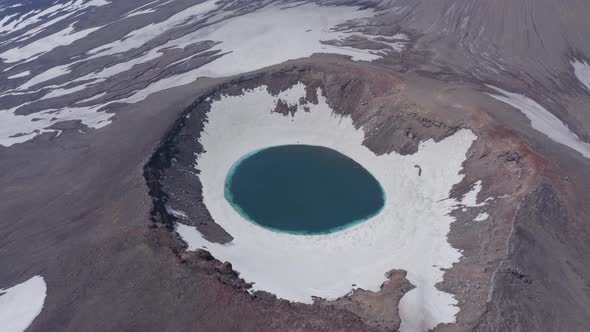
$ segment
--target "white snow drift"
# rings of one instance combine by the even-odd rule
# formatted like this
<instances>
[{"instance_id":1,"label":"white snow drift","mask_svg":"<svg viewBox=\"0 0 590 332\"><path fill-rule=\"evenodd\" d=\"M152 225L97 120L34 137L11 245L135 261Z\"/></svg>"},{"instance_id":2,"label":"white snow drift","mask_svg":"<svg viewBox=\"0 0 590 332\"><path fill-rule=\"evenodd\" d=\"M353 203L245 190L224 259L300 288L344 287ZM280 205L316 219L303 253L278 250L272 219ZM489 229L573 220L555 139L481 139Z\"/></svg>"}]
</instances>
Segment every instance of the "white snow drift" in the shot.
<instances>
[{"instance_id":1,"label":"white snow drift","mask_svg":"<svg viewBox=\"0 0 590 332\"><path fill-rule=\"evenodd\" d=\"M8 77L8 79L12 79L24 77L29 76L31 74L29 70L21 72L17 74L15 74L13 75Z\"/></svg>"},{"instance_id":2,"label":"white snow drift","mask_svg":"<svg viewBox=\"0 0 590 332\"><path fill-rule=\"evenodd\" d=\"M483 213L478 214L474 220L475 221L484 221L488 219L489 218L489 214L486 212L481 212Z\"/></svg>"},{"instance_id":3,"label":"white snow drift","mask_svg":"<svg viewBox=\"0 0 590 332\"><path fill-rule=\"evenodd\" d=\"M572 65L574 69L574 72L579 81L590 91L590 65L584 61L580 61L576 60L571 62Z\"/></svg>"},{"instance_id":4,"label":"white snow drift","mask_svg":"<svg viewBox=\"0 0 590 332\"><path fill-rule=\"evenodd\" d=\"M8 147L18 143L26 142L43 133L52 132L59 132L59 130L49 128L55 123L72 120L73 121L78 121L90 128L99 129L111 123L111 119L115 114L99 111L99 109L109 104L99 105L92 106L70 107L60 109L50 109L39 112L26 115L18 115L14 113L15 109L0 111L0 145Z\"/></svg>"},{"instance_id":5,"label":"white snow drift","mask_svg":"<svg viewBox=\"0 0 590 332\"><path fill-rule=\"evenodd\" d=\"M522 112L531 122L531 126L536 130L542 133L554 141L561 144L569 147L577 151L587 158L590 158L590 143L583 141L573 132L558 118L535 101L523 95L516 93L512 93L496 87L488 85L488 87L500 93L499 95L493 94L487 94L492 97L516 108Z\"/></svg>"},{"instance_id":6,"label":"white snow drift","mask_svg":"<svg viewBox=\"0 0 590 332\"><path fill-rule=\"evenodd\" d=\"M288 300L311 303L314 296L332 299L346 295L355 283L360 288L377 291L386 279L385 273L394 268L407 270L409 280L417 287L404 296L400 305L403 331L427 330L440 323L453 322L458 311L457 302L452 295L439 290L434 286L444 278L442 268L450 268L461 256L458 250L451 247L446 237L453 219L448 213L456 206L465 203L448 198L451 187L462 180L461 169L468 149L476 137L470 130L462 130L438 143L431 140L421 143L418 152L413 155L404 156L394 153L378 156L362 145L364 134L362 129L356 129L350 118L335 115L321 96L318 105L311 105L310 112L298 111L293 118L271 112L280 98L294 105L305 93L303 84L299 84L275 97L269 94L264 86L245 92L243 96L224 97L219 101L214 101L200 141L206 152L198 156L196 166L200 173L205 203L215 221L235 238L230 244L222 245L208 242L194 227L178 224L177 231L189 245L189 249L206 248L218 259L230 261L245 280L254 283L254 290L266 290ZM297 143L324 146L349 156L361 164L378 179L386 193L386 205L381 213L366 222L336 233L325 235L293 235L269 231L243 219L224 198L224 182L227 173L234 162L251 151L271 146ZM423 169L420 176L414 166L418 165Z\"/></svg>"},{"instance_id":7,"label":"white snow drift","mask_svg":"<svg viewBox=\"0 0 590 332\"><path fill-rule=\"evenodd\" d=\"M17 13L9 17L6 17L0 20L0 35L15 34L19 35L16 37L21 37L20 32L30 26L51 19L49 22L53 24L58 22L53 18L58 18L62 20L73 15L79 14L79 13L92 7L98 7L107 5L111 2L103 0L92 0L88 1L82 0L76 0L72 2L56 2L51 6L42 10L37 9L30 12L22 13ZM46 24L43 24L44 29L48 27ZM37 28L33 31L39 31Z\"/></svg>"},{"instance_id":8,"label":"white snow drift","mask_svg":"<svg viewBox=\"0 0 590 332\"><path fill-rule=\"evenodd\" d=\"M35 276L22 283L6 289L0 289L0 329L5 332L20 332L25 330L41 312L45 301L47 286L42 276Z\"/></svg>"},{"instance_id":9,"label":"white snow drift","mask_svg":"<svg viewBox=\"0 0 590 332\"><path fill-rule=\"evenodd\" d=\"M62 30L22 46L10 49L0 54L0 58L8 63L23 62L27 62L35 59L59 46L64 46L72 44L74 42L87 36L93 32L98 30L102 27L95 27L77 31L76 30L73 23Z\"/></svg>"}]
</instances>

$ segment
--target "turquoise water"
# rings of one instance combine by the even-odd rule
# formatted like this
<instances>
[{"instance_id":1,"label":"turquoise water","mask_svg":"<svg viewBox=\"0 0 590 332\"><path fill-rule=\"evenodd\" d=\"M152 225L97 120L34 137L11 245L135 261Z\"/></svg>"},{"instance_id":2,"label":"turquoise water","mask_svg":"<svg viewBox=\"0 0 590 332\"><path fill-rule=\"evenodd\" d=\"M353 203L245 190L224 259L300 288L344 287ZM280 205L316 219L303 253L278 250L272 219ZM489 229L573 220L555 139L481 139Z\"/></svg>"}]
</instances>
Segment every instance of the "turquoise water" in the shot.
<instances>
[{"instance_id":1,"label":"turquoise water","mask_svg":"<svg viewBox=\"0 0 590 332\"><path fill-rule=\"evenodd\" d=\"M234 209L246 219L260 226L275 231L296 234L324 234L341 230L367 220L380 212L385 204L385 195L378 181L364 168L354 160L334 150L319 146L301 145L286 145L272 147L255 151L243 157L234 164L226 177L225 186L225 197Z\"/></svg>"}]
</instances>

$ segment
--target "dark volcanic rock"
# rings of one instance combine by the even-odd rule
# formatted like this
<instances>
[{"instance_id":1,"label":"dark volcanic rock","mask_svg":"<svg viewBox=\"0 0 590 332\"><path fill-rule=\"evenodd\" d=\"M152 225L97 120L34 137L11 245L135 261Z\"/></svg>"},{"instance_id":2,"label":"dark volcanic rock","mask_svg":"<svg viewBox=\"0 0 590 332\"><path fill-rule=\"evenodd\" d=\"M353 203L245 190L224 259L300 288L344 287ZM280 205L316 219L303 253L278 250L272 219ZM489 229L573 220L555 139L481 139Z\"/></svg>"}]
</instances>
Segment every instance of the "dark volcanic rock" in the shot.
<instances>
[{"instance_id":1,"label":"dark volcanic rock","mask_svg":"<svg viewBox=\"0 0 590 332\"><path fill-rule=\"evenodd\" d=\"M381 286L381 290L377 292L373 292L361 289L356 289L346 296L333 301L319 301L322 305L345 309L359 315L368 325L384 331L397 331L401 323L400 317L398 311L398 304L403 295L415 287L406 279L407 272L402 270L392 270L387 273L388 280Z\"/></svg>"},{"instance_id":2,"label":"dark volcanic rock","mask_svg":"<svg viewBox=\"0 0 590 332\"><path fill-rule=\"evenodd\" d=\"M495 276L493 291L486 312L475 329L479 331L499 330L522 331L585 331L587 326L586 318L590 310L587 305L588 294L584 292L571 292L570 289L581 289L587 286L589 263L588 257L568 245L573 239L573 235L568 233L574 222L564 207L555 189L549 183L544 183L524 199L516 216L513 235L510 241L509 258Z\"/></svg>"},{"instance_id":3,"label":"dark volcanic rock","mask_svg":"<svg viewBox=\"0 0 590 332\"><path fill-rule=\"evenodd\" d=\"M294 116L295 112L296 112L298 107L295 103L295 105L290 105L281 99L278 99L277 104L273 112L281 114L285 116Z\"/></svg>"},{"instance_id":4,"label":"dark volcanic rock","mask_svg":"<svg viewBox=\"0 0 590 332\"><path fill-rule=\"evenodd\" d=\"M508 152L504 155L504 159L508 162L519 162L521 158L520 154L517 153L519 152Z\"/></svg>"}]
</instances>

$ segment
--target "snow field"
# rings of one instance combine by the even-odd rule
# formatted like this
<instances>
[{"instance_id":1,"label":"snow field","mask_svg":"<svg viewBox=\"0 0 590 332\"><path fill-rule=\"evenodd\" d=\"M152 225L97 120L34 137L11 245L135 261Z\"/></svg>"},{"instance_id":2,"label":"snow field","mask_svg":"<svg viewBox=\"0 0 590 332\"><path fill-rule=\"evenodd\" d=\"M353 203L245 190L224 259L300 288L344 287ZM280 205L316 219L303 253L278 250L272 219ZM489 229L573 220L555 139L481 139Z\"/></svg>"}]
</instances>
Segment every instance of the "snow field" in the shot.
<instances>
[{"instance_id":1,"label":"snow field","mask_svg":"<svg viewBox=\"0 0 590 332\"><path fill-rule=\"evenodd\" d=\"M6 289L0 289L0 325L3 332L21 332L28 328L33 321L39 314L43 307L46 295L47 287L43 277L39 276L35 276L22 283Z\"/></svg>"},{"instance_id":2,"label":"snow field","mask_svg":"<svg viewBox=\"0 0 590 332\"><path fill-rule=\"evenodd\" d=\"M288 8L277 5L269 5L251 13L225 20L226 12L214 13L218 6L214 0L210 0L188 8L159 23L153 23L129 33L123 40L107 43L88 52L86 57L67 64L54 67L32 77L15 90L5 91L2 95L18 95L32 93L43 90L48 92L41 99L55 98L82 91L115 75L130 70L136 65L159 58L166 48L183 48L196 42L210 40L220 42L214 49L226 54L202 67L156 81L124 98L110 102L135 103L143 100L154 93L193 82L199 77L223 77L255 70L284 62L291 59L308 57L315 53L336 53L350 56L355 60L371 61L382 57L381 52L345 48L322 44L321 40L344 39L349 33L336 31L332 28L346 21L374 15L372 10L359 10L353 7L320 6L308 4ZM96 129L108 124L113 115L105 112L108 109L99 104L82 107L68 107L56 110L50 109L26 116L16 115L17 109L25 104L10 109L0 110L0 145L9 146L27 141L41 134L52 130L47 128L57 122L68 120L80 120L90 127ZM199 20L208 20L212 25L153 48L136 58L115 64L59 85L43 86L44 81L71 73L70 67L74 64L105 55L119 54L139 47L171 29ZM26 55L32 59L47 51L46 44L52 47L58 44L49 41L56 36L66 44L83 37L99 28L92 28L74 33L71 25L66 29L27 45L4 52L0 57L15 59ZM97 98L83 96L79 102L94 102ZM86 6L108 3L95 0ZM178 61L189 60L192 56ZM40 118L44 121L31 121Z\"/></svg>"}]
</instances>

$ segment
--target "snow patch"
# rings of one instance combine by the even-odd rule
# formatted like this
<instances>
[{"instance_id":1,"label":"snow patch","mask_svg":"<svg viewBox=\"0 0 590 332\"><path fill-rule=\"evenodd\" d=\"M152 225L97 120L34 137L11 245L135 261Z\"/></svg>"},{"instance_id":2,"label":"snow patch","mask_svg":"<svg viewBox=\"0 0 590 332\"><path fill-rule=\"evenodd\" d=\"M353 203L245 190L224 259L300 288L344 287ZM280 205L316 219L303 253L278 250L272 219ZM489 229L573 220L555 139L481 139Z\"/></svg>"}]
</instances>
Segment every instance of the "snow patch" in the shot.
<instances>
[{"instance_id":1,"label":"snow patch","mask_svg":"<svg viewBox=\"0 0 590 332\"><path fill-rule=\"evenodd\" d=\"M19 87L19 90L25 90L30 88L34 86L49 80L60 76L65 75L71 72L70 68L74 63L53 67L33 77L29 80Z\"/></svg>"},{"instance_id":2,"label":"snow patch","mask_svg":"<svg viewBox=\"0 0 590 332\"><path fill-rule=\"evenodd\" d=\"M217 0L209 0L186 9L173 15L164 21L150 24L139 29L133 31L129 33L120 40L117 40L90 50L87 53L91 55L90 59L100 56L115 54L125 52L139 47L170 29L197 19L200 19L205 14L218 8L216 4Z\"/></svg>"},{"instance_id":3,"label":"snow patch","mask_svg":"<svg viewBox=\"0 0 590 332\"><path fill-rule=\"evenodd\" d=\"M571 62L572 65L574 69L574 72L579 81L590 91L590 65L584 61L580 61L576 60Z\"/></svg>"},{"instance_id":4,"label":"snow patch","mask_svg":"<svg viewBox=\"0 0 590 332\"><path fill-rule=\"evenodd\" d=\"M408 36L406 34L402 33L398 33L391 37L394 39L405 40L407 41L410 40Z\"/></svg>"},{"instance_id":5,"label":"snow patch","mask_svg":"<svg viewBox=\"0 0 590 332\"><path fill-rule=\"evenodd\" d=\"M0 145L8 147L18 143L22 143L30 140L41 134L46 133L57 132L57 130L47 128L56 123L71 120L78 120L83 124L90 128L99 129L111 123L111 119L115 114L104 112L98 112L102 107L106 107L109 104L86 107L69 107L61 109L50 109L39 112L26 115L18 115L14 113L18 107L8 110L0 110Z\"/></svg>"},{"instance_id":6,"label":"snow patch","mask_svg":"<svg viewBox=\"0 0 590 332\"><path fill-rule=\"evenodd\" d=\"M403 331L427 330L441 323L452 323L459 309L456 300L451 294L438 290L435 285L443 279L443 270L459 260L461 253L447 242L447 235L454 220L449 214L459 202L449 197L451 187L462 180L461 168L468 149L476 137L470 130L461 130L436 144L433 140L422 142L417 153L405 156L394 153L378 156L363 145L364 132L353 125L351 118L335 115L320 92L318 105L309 104L310 112L297 112L293 118L271 112L279 98L294 104L305 94L305 86L300 83L276 96L269 95L265 86L244 92L242 96L224 96L218 101L213 102L200 140L205 152L197 156L195 167L200 171L204 202L215 221L234 237L233 242L223 245L207 242L195 227L178 224L176 230L189 246L189 250L206 247L217 259L230 262L246 281L254 282L253 290L266 290L284 299L312 304L312 296L334 299L349 293L354 283L360 288L377 291L386 279L385 273L393 268L408 270L408 279L417 287L403 296L400 305ZM267 230L243 219L224 198L224 183L226 175L235 161L254 150L284 144L303 144L324 146L345 154L361 164L379 181L386 193L387 201L381 213L365 222L339 232L325 235L294 235ZM414 165L421 165L423 172L419 175ZM474 186L472 195L476 195L481 186Z\"/></svg>"},{"instance_id":7,"label":"snow patch","mask_svg":"<svg viewBox=\"0 0 590 332\"><path fill-rule=\"evenodd\" d=\"M124 16L125 18L143 14L147 12L155 12L157 7L155 8L151 8L143 9L153 4L159 1L160 0L155 0L141 6L129 12Z\"/></svg>"},{"instance_id":8,"label":"snow patch","mask_svg":"<svg viewBox=\"0 0 590 332\"><path fill-rule=\"evenodd\" d=\"M469 192L465 194L463 198L460 202L459 205L463 206L472 207L484 206L487 200L479 203L477 203L477 195L481 190L482 186L482 182L483 181L479 180L473 184L472 188Z\"/></svg>"},{"instance_id":9,"label":"snow patch","mask_svg":"<svg viewBox=\"0 0 590 332\"><path fill-rule=\"evenodd\" d=\"M69 45L77 40L85 37L102 27L97 27L76 31L73 23L66 28L53 34L34 41L28 44L18 47L10 49L0 54L0 58L4 60L6 63L27 62L35 59L59 46Z\"/></svg>"},{"instance_id":10,"label":"snow patch","mask_svg":"<svg viewBox=\"0 0 590 332\"><path fill-rule=\"evenodd\" d=\"M488 87L500 93L500 95L485 93L492 97L509 105L520 110L531 122L532 127L556 142L569 147L577 151L587 158L590 158L590 143L584 142L573 132L569 129L567 125L535 101L521 94L508 92L502 89L488 85Z\"/></svg>"},{"instance_id":11,"label":"snow patch","mask_svg":"<svg viewBox=\"0 0 590 332\"><path fill-rule=\"evenodd\" d=\"M98 99L99 99L107 94L107 92L103 92L82 100L79 101L75 104L81 104L97 100Z\"/></svg>"},{"instance_id":12,"label":"snow patch","mask_svg":"<svg viewBox=\"0 0 590 332\"><path fill-rule=\"evenodd\" d=\"M54 89L49 92L39 99L40 100L48 99L62 96L74 93L86 89L87 84L81 84L83 85L73 86L69 88L62 88Z\"/></svg>"},{"instance_id":13,"label":"snow patch","mask_svg":"<svg viewBox=\"0 0 590 332\"><path fill-rule=\"evenodd\" d=\"M8 77L8 79L12 79L24 77L28 76L32 73L31 72L27 70L22 72Z\"/></svg>"},{"instance_id":14,"label":"snow patch","mask_svg":"<svg viewBox=\"0 0 590 332\"><path fill-rule=\"evenodd\" d=\"M168 214L180 219L187 219L188 217L185 212L178 210L174 209L170 206L169 205L165 205L165 209Z\"/></svg>"},{"instance_id":15,"label":"snow patch","mask_svg":"<svg viewBox=\"0 0 590 332\"><path fill-rule=\"evenodd\" d=\"M0 35L16 33L29 26L52 17L55 15L59 15L63 16L78 13L92 7L98 7L107 5L111 2L103 0L93 0L89 1L81 0L77 0L72 2L67 2L57 3L43 10L35 10L25 13L18 13L11 15L8 19L0 21ZM15 16L19 17L6 24L2 24Z\"/></svg>"},{"instance_id":16,"label":"snow patch","mask_svg":"<svg viewBox=\"0 0 590 332\"><path fill-rule=\"evenodd\" d=\"M475 221L484 221L488 219L489 215L489 214L485 212L481 212L483 213L478 214L474 220Z\"/></svg>"},{"instance_id":17,"label":"snow patch","mask_svg":"<svg viewBox=\"0 0 590 332\"><path fill-rule=\"evenodd\" d=\"M146 9L137 11L130 13L124 17L127 17L125 18L136 16L152 13L156 11L156 9L150 8L148 9Z\"/></svg>"},{"instance_id":18,"label":"snow patch","mask_svg":"<svg viewBox=\"0 0 590 332\"><path fill-rule=\"evenodd\" d=\"M2 331L9 332L21 332L28 328L33 321L39 314L42 310L46 295L47 287L43 277L39 276L35 276L22 283L6 289L0 289L0 326L2 326Z\"/></svg>"}]
</instances>

